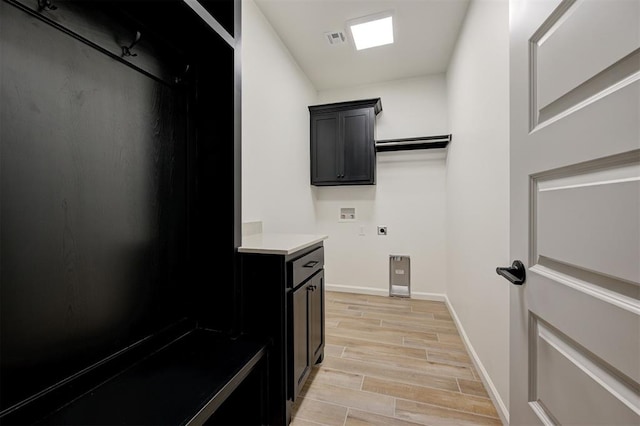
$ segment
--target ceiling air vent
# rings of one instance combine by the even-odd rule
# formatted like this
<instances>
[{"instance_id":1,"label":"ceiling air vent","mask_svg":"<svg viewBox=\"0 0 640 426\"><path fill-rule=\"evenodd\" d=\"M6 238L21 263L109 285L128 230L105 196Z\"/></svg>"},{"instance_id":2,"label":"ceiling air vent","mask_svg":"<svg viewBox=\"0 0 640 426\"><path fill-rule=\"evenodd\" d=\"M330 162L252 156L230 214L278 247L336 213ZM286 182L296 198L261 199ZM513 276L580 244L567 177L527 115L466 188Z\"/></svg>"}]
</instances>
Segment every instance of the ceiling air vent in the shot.
<instances>
[{"instance_id":1,"label":"ceiling air vent","mask_svg":"<svg viewBox=\"0 0 640 426\"><path fill-rule=\"evenodd\" d=\"M325 36L329 44L332 45L342 44L346 42L346 38L344 32L340 31L336 31L334 32L327 32L326 31Z\"/></svg>"}]
</instances>

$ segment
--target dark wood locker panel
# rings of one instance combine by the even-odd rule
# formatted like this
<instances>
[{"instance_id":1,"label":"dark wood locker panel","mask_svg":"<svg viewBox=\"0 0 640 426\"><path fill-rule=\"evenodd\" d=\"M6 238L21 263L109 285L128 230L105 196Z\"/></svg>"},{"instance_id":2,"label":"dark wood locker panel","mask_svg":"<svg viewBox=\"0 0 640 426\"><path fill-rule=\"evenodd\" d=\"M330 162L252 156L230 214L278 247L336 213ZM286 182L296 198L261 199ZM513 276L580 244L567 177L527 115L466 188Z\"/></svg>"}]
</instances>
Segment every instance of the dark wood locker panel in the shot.
<instances>
[{"instance_id":1,"label":"dark wood locker panel","mask_svg":"<svg viewBox=\"0 0 640 426\"><path fill-rule=\"evenodd\" d=\"M235 0L205 0L201 1L195 0L185 0L188 4L192 4L196 3L199 4L207 10L232 38L236 36L235 29L236 24L235 19Z\"/></svg>"},{"instance_id":2,"label":"dark wood locker panel","mask_svg":"<svg viewBox=\"0 0 640 426\"><path fill-rule=\"evenodd\" d=\"M188 128L188 86L166 84L160 77L172 64L172 57L157 61L159 75L150 75L115 59L8 3L0 1L2 66L1 151L1 243L2 281L0 285L2 303L1 320L2 410L164 327L180 319L184 293L179 290L186 263L188 198L186 192ZM61 8L57 11L73 27L87 19L91 26L102 30L118 26L108 14L95 21L92 15ZM151 48L163 48L147 33L147 44L136 50L146 64ZM92 42L108 44L109 40L95 35Z\"/></svg>"},{"instance_id":3,"label":"dark wood locker panel","mask_svg":"<svg viewBox=\"0 0 640 426\"><path fill-rule=\"evenodd\" d=\"M240 0L55 1L0 0L0 94L0 305L0 423L117 424L157 424L160 419L173 424L202 423L221 403L231 411L239 405L223 402L244 379L257 372L246 394L260 395L267 358L265 341L237 333L239 323L237 249L240 244L240 90L239 43L218 31L221 27L240 40ZM264 412L264 402L245 398L240 408ZM103 417L93 406L101 407L114 417ZM176 390L189 388L194 393L175 395Z\"/></svg>"}]
</instances>

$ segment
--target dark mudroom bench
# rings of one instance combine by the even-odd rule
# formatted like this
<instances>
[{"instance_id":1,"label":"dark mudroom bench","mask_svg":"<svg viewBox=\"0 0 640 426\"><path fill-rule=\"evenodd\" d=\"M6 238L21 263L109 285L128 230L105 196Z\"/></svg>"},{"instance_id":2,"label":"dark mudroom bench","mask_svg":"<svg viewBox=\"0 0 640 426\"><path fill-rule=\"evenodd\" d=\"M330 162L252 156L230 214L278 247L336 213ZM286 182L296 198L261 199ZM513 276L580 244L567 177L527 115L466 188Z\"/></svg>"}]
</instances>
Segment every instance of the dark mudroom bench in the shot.
<instances>
[{"instance_id":1,"label":"dark mudroom bench","mask_svg":"<svg viewBox=\"0 0 640 426\"><path fill-rule=\"evenodd\" d=\"M267 409L266 344L244 335L232 338L211 330L192 327L176 337L176 330L171 330L167 335L155 338L155 342L144 341L98 366L94 367L10 413L2 419L2 424L91 425L191 425L214 424L265 424ZM252 399L250 412L242 409L248 398ZM174 338L166 344L167 338Z\"/></svg>"}]
</instances>

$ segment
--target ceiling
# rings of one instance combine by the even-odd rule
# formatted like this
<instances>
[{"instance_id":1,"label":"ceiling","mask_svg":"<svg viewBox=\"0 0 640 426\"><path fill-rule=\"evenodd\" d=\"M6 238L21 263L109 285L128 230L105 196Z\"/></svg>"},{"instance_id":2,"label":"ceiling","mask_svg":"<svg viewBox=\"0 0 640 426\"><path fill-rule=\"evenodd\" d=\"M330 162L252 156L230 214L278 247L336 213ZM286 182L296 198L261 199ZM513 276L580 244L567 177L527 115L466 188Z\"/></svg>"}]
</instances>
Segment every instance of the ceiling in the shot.
<instances>
[{"instance_id":1,"label":"ceiling","mask_svg":"<svg viewBox=\"0 0 640 426\"><path fill-rule=\"evenodd\" d=\"M255 0L258 6L317 90L359 85L445 72L459 33L470 0L397 0L393 1L367 0ZM356 51L346 25L346 21L390 10L394 12L394 44ZM348 40L345 44L329 45L324 33L335 31L343 31Z\"/></svg>"}]
</instances>

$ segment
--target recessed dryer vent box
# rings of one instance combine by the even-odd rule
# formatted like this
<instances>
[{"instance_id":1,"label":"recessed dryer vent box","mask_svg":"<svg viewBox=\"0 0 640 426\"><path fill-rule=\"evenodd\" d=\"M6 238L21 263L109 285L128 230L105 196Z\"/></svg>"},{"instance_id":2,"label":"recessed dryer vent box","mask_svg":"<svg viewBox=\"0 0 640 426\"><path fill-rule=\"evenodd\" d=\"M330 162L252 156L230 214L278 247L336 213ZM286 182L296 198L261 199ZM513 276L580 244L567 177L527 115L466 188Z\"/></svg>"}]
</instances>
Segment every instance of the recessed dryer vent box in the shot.
<instances>
[{"instance_id":1,"label":"recessed dryer vent box","mask_svg":"<svg viewBox=\"0 0 640 426\"><path fill-rule=\"evenodd\" d=\"M389 255L389 273L390 277L389 290L389 296L402 297L410 297L410 257L405 255Z\"/></svg>"}]
</instances>

